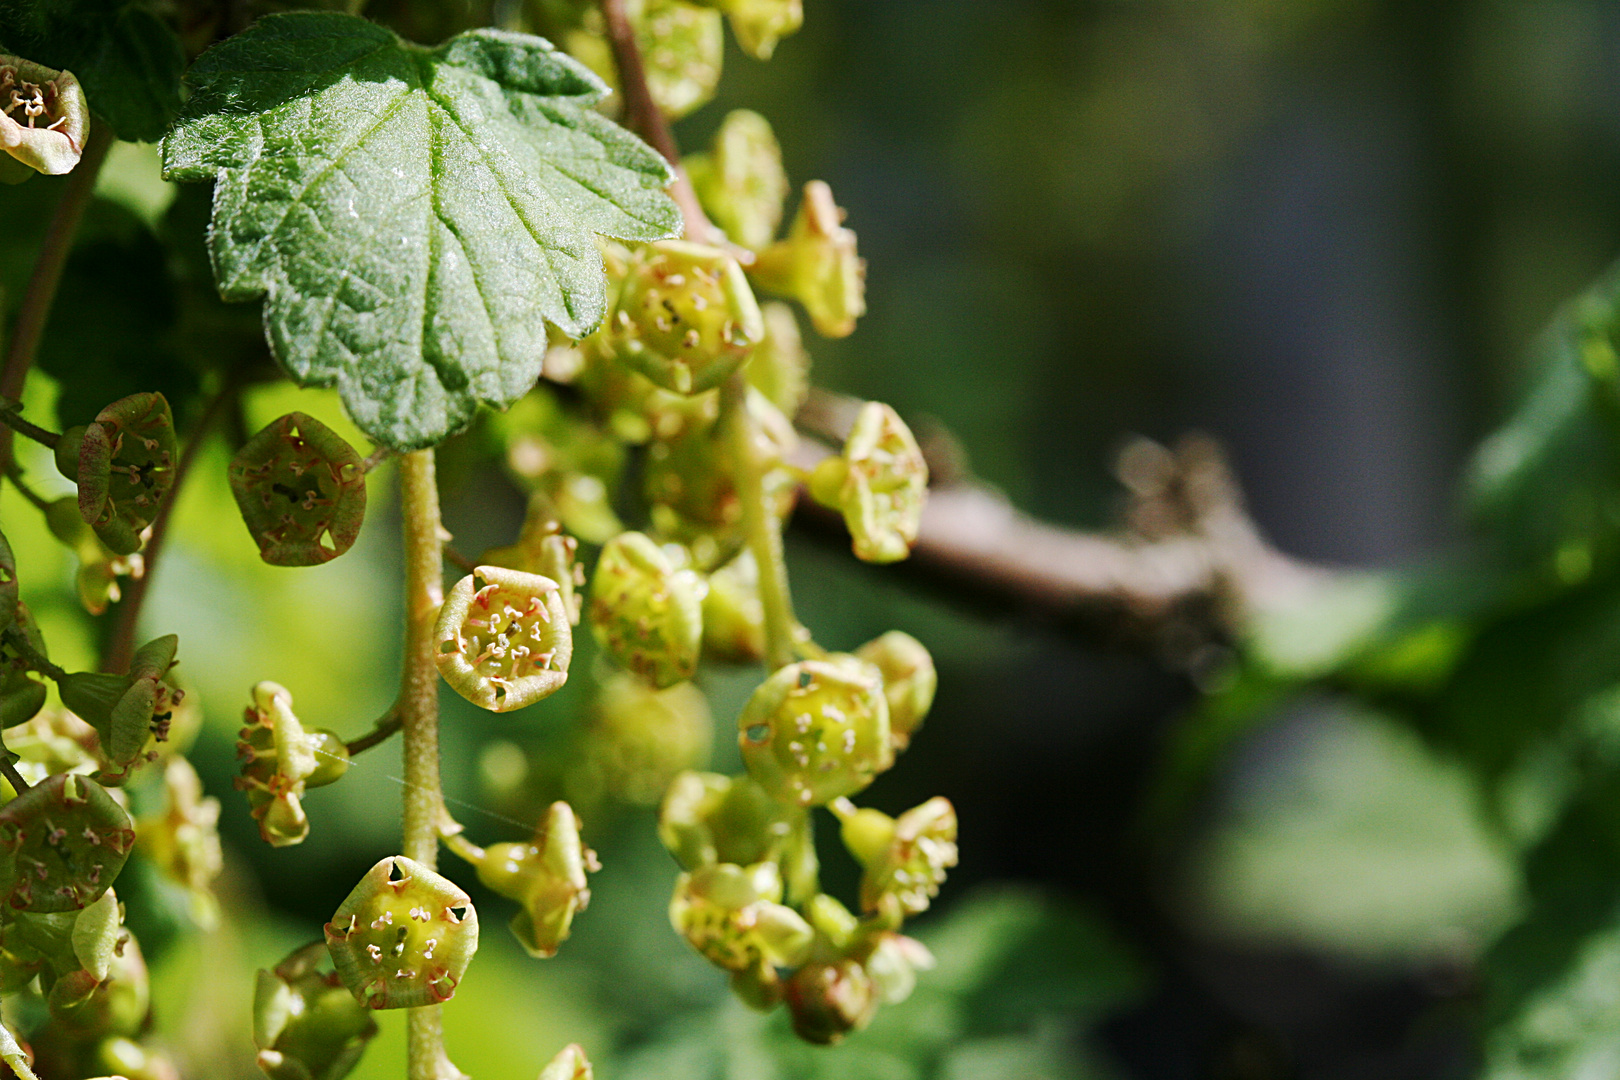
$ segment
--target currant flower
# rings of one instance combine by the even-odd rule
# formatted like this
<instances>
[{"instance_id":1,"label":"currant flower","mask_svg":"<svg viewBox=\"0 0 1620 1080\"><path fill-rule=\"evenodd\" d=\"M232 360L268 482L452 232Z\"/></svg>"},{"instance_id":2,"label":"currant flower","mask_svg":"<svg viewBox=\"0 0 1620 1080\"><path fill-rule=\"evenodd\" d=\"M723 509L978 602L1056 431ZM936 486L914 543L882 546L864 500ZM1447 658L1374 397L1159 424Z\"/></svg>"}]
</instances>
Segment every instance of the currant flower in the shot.
<instances>
[{"instance_id":1,"label":"currant flower","mask_svg":"<svg viewBox=\"0 0 1620 1080\"><path fill-rule=\"evenodd\" d=\"M837 206L829 186L821 181L811 181L804 188L801 204L787 238L759 252L748 273L763 289L800 301L818 333L828 338L848 337L865 311L865 262L858 257L856 234L844 226L845 211Z\"/></svg>"},{"instance_id":2,"label":"currant flower","mask_svg":"<svg viewBox=\"0 0 1620 1080\"><path fill-rule=\"evenodd\" d=\"M691 570L677 569L663 549L642 533L628 532L615 537L603 548L591 582L590 620L597 642L625 667L660 689L691 677L696 667L702 638L702 579Z\"/></svg>"},{"instance_id":3,"label":"currant flower","mask_svg":"<svg viewBox=\"0 0 1620 1080\"><path fill-rule=\"evenodd\" d=\"M54 1034L79 1044L112 1037L130 1037L139 1033L149 1017L150 1003L149 974L137 939L117 925L117 906L114 902L110 935L108 923L102 922L100 940L104 964L95 971L83 968L64 974L53 982L47 998L53 1021ZM79 939L85 930L83 917L74 924L74 937Z\"/></svg>"},{"instance_id":4,"label":"currant flower","mask_svg":"<svg viewBox=\"0 0 1620 1080\"><path fill-rule=\"evenodd\" d=\"M755 690L738 720L739 742L748 773L778 800L801 806L821 805L862 790L893 761L887 701L883 693L881 674L873 666L846 655L820 660L805 660L780 668Z\"/></svg>"},{"instance_id":5,"label":"currant flower","mask_svg":"<svg viewBox=\"0 0 1620 1080\"><path fill-rule=\"evenodd\" d=\"M685 870L695 870L718 862L749 865L771 859L791 827L781 805L767 791L746 775L731 777L720 774L685 771L671 781L660 808L658 831L661 842Z\"/></svg>"},{"instance_id":6,"label":"currant flower","mask_svg":"<svg viewBox=\"0 0 1620 1080\"><path fill-rule=\"evenodd\" d=\"M703 654L705 658L734 663L756 663L764 657L765 635L763 606L758 594L758 568L751 551L745 549L729 562L709 575L709 589L703 604Z\"/></svg>"},{"instance_id":7,"label":"currant flower","mask_svg":"<svg viewBox=\"0 0 1620 1080\"><path fill-rule=\"evenodd\" d=\"M904 913L912 916L926 910L945 878L948 869L958 864L957 819L953 805L944 797L935 797L895 818L872 809L856 809L845 799L834 802L830 808L840 818L843 841L850 852L866 869L861 882L861 906L868 911L878 911L886 897L895 897Z\"/></svg>"},{"instance_id":8,"label":"currant flower","mask_svg":"<svg viewBox=\"0 0 1620 1080\"><path fill-rule=\"evenodd\" d=\"M322 941L298 949L270 971L258 971L253 1007L253 1040L258 1050L257 1065L272 1080L338 1080L352 1071L379 1028L369 1009L358 1003L335 972L319 970L328 953Z\"/></svg>"},{"instance_id":9,"label":"currant flower","mask_svg":"<svg viewBox=\"0 0 1620 1080\"><path fill-rule=\"evenodd\" d=\"M593 1069L584 1051L578 1044L570 1044L557 1054L540 1072L538 1080L593 1080Z\"/></svg>"},{"instance_id":10,"label":"currant flower","mask_svg":"<svg viewBox=\"0 0 1620 1080\"><path fill-rule=\"evenodd\" d=\"M343 902L325 928L325 940L340 979L362 1005L372 1009L416 1007L450 1000L478 946L478 920L469 896L446 878L403 855L379 860Z\"/></svg>"},{"instance_id":11,"label":"currant flower","mask_svg":"<svg viewBox=\"0 0 1620 1080\"><path fill-rule=\"evenodd\" d=\"M862 407L846 441L842 456L825 458L812 473L808 489L818 502L840 510L851 534L855 555L864 562L887 563L906 559L918 535L923 507L927 496L928 466L909 428L890 406L870 401Z\"/></svg>"},{"instance_id":12,"label":"currant flower","mask_svg":"<svg viewBox=\"0 0 1620 1080\"><path fill-rule=\"evenodd\" d=\"M0 181L15 183L37 172L47 175L61 175L72 171L82 155L88 135L90 116L79 82L69 71L58 71L16 56L0 54L0 148L7 156L0 158Z\"/></svg>"},{"instance_id":13,"label":"currant flower","mask_svg":"<svg viewBox=\"0 0 1620 1080\"><path fill-rule=\"evenodd\" d=\"M67 774L49 777L0 808L0 884L8 907L19 911L54 912L79 910L98 899L116 880L135 841L133 821L104 788L86 776Z\"/></svg>"},{"instance_id":14,"label":"currant flower","mask_svg":"<svg viewBox=\"0 0 1620 1080\"><path fill-rule=\"evenodd\" d=\"M760 114L747 110L735 110L727 114L716 133L708 152L689 155L682 162L705 211L732 241L748 249L760 249L771 243L780 225L789 182L782 165L781 152L769 122Z\"/></svg>"},{"instance_id":15,"label":"currant flower","mask_svg":"<svg viewBox=\"0 0 1620 1080\"><path fill-rule=\"evenodd\" d=\"M780 903L783 883L775 863L764 862L745 867L732 864L713 864L679 876L670 908L671 923L693 948L712 963L731 972L751 972L767 985L776 982L774 968L796 966L804 961L814 937L811 927L796 911Z\"/></svg>"},{"instance_id":16,"label":"currant flower","mask_svg":"<svg viewBox=\"0 0 1620 1080\"><path fill-rule=\"evenodd\" d=\"M293 711L291 693L275 682L265 681L253 687L251 704L246 708L237 744L237 757L243 762L241 774L234 781L234 786L247 795L253 818L259 822L261 837L275 847L300 844L308 835L309 823L301 801L307 789L333 783L345 774L350 760L346 746L332 731L307 731Z\"/></svg>"},{"instance_id":17,"label":"currant flower","mask_svg":"<svg viewBox=\"0 0 1620 1080\"><path fill-rule=\"evenodd\" d=\"M477 863L478 878L487 888L523 906L511 922L511 930L530 955L540 958L552 957L569 933L574 915L588 905L590 895L585 872L600 869L594 853L581 842L578 817L566 802L554 802L529 842L490 845Z\"/></svg>"},{"instance_id":18,"label":"currant flower","mask_svg":"<svg viewBox=\"0 0 1620 1080\"><path fill-rule=\"evenodd\" d=\"M18 758L15 766L28 783L36 783L53 774L73 772L87 774L94 772L100 762L98 734L88 724L64 708L52 706L43 708L27 721L4 729L2 742L5 748Z\"/></svg>"},{"instance_id":19,"label":"currant flower","mask_svg":"<svg viewBox=\"0 0 1620 1080\"><path fill-rule=\"evenodd\" d=\"M882 1001L891 1004L897 1004L907 999L915 988L918 970L930 970L936 966L936 961L930 950L920 941L895 932L882 933L872 947L864 965Z\"/></svg>"},{"instance_id":20,"label":"currant flower","mask_svg":"<svg viewBox=\"0 0 1620 1080\"><path fill-rule=\"evenodd\" d=\"M507 712L527 706L552 694L566 682L573 646L569 611L560 585L551 578L497 566L478 566L448 592L435 628L437 666L447 683L467 700L491 712Z\"/></svg>"},{"instance_id":21,"label":"currant flower","mask_svg":"<svg viewBox=\"0 0 1620 1080\"><path fill-rule=\"evenodd\" d=\"M891 738L897 751L903 751L930 711L937 687L937 674L931 655L917 639L901 631L890 631L854 650L857 657L876 666L883 675L885 696L889 705Z\"/></svg>"},{"instance_id":22,"label":"currant flower","mask_svg":"<svg viewBox=\"0 0 1620 1080\"><path fill-rule=\"evenodd\" d=\"M764 336L762 316L744 272L734 256L723 248L672 239L641 247L631 264L607 323L607 339L620 361L666 390L688 395L714 388L741 365Z\"/></svg>"},{"instance_id":23,"label":"currant flower","mask_svg":"<svg viewBox=\"0 0 1620 1080\"><path fill-rule=\"evenodd\" d=\"M45 705L47 693L44 683L34 677L34 669L26 656L5 637L0 637L0 726L10 727L28 720L37 714ZM29 649L41 656L46 656L46 644L35 620L24 603L18 600L13 609L12 634L19 634Z\"/></svg>"},{"instance_id":24,"label":"currant flower","mask_svg":"<svg viewBox=\"0 0 1620 1080\"><path fill-rule=\"evenodd\" d=\"M217 905L210 886L223 867L222 850L217 826L221 808L218 799L204 796L201 782L193 766L183 757L173 757L164 770L165 804L161 813L142 820L138 832L138 846L164 876L187 891L192 919L207 930L217 922Z\"/></svg>"},{"instance_id":25,"label":"currant flower","mask_svg":"<svg viewBox=\"0 0 1620 1080\"><path fill-rule=\"evenodd\" d=\"M57 682L63 704L92 726L100 738L102 754L112 770L102 777L107 782L122 781L143 756L154 737L166 741L172 716L185 697L185 692L164 680L174 664L178 643L177 635L166 635L148 642L135 652L128 674L79 672L69 674Z\"/></svg>"},{"instance_id":26,"label":"currant flower","mask_svg":"<svg viewBox=\"0 0 1620 1080\"><path fill-rule=\"evenodd\" d=\"M47 526L55 537L77 555L80 562L75 581L80 602L90 615L100 615L113 603L121 598L120 577L138 579L144 575L144 557L139 553L119 555L110 550L82 518L76 496L65 496L48 504L44 514Z\"/></svg>"},{"instance_id":27,"label":"currant flower","mask_svg":"<svg viewBox=\"0 0 1620 1080\"><path fill-rule=\"evenodd\" d=\"M830 1045L841 1041L849 1032L866 1027L874 1014L880 999L876 986L862 964L849 958L809 963L795 971L784 985L783 996L790 1013L795 1033L805 1041L820 1045Z\"/></svg>"},{"instance_id":28,"label":"currant flower","mask_svg":"<svg viewBox=\"0 0 1620 1080\"><path fill-rule=\"evenodd\" d=\"M600 683L591 706L586 736L588 772L602 789L619 799L639 806L657 805L675 775L706 760L713 740L713 721L705 694L690 683L679 683L659 690L627 672L615 672Z\"/></svg>"},{"instance_id":29,"label":"currant flower","mask_svg":"<svg viewBox=\"0 0 1620 1080\"><path fill-rule=\"evenodd\" d=\"M270 565L293 567L320 565L347 552L358 536L365 514L367 492L363 460L350 444L321 421L300 412L292 412L272 422L245 443L233 458L228 471L230 486L243 520L260 549L261 558Z\"/></svg>"},{"instance_id":30,"label":"currant flower","mask_svg":"<svg viewBox=\"0 0 1620 1080\"><path fill-rule=\"evenodd\" d=\"M74 439L65 434L56 452L59 469L77 446L75 468L66 474L78 483L80 514L112 552L122 555L132 554L142 546L141 533L150 525L174 483L178 446L169 405L161 393L135 393L108 406Z\"/></svg>"}]
</instances>

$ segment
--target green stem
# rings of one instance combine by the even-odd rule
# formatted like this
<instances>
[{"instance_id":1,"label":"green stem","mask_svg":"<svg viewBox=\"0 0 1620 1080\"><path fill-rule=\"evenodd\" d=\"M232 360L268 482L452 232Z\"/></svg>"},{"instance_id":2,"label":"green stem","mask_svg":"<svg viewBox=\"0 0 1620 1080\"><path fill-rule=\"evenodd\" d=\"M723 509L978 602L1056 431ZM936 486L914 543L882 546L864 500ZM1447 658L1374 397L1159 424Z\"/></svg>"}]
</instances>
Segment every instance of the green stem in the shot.
<instances>
[{"instance_id":1,"label":"green stem","mask_svg":"<svg viewBox=\"0 0 1620 1080\"><path fill-rule=\"evenodd\" d=\"M443 811L440 783L438 685L432 630L443 596L442 539L434 453L431 449L401 455L399 469L403 523L406 625L402 687L398 705L404 740L403 855L436 870L439 826ZM445 1054L440 1006L412 1007L407 1014L408 1080L442 1080L448 1060Z\"/></svg>"},{"instance_id":2,"label":"green stem","mask_svg":"<svg viewBox=\"0 0 1620 1080\"><path fill-rule=\"evenodd\" d=\"M401 729L403 723L399 707L397 703L375 722L370 732L347 743L345 748L351 758L386 741Z\"/></svg>"},{"instance_id":3,"label":"green stem","mask_svg":"<svg viewBox=\"0 0 1620 1080\"><path fill-rule=\"evenodd\" d=\"M41 337L59 286L75 233L93 193L97 177L114 139L103 129L97 128L92 134L78 165L68 179L61 198L57 204L29 279L0 372L0 399L17 400L21 398L27 375L33 364ZM11 434L0 430L0 460L9 460L11 452Z\"/></svg>"},{"instance_id":4,"label":"green stem","mask_svg":"<svg viewBox=\"0 0 1620 1080\"><path fill-rule=\"evenodd\" d=\"M759 436L746 404L748 387L741 369L728 378L721 391L721 423L727 425L733 442L734 484L742 510L746 540L758 566L758 588L764 614L767 662L773 670L795 661L798 633L788 583L780 526L765 504L764 469L758 450Z\"/></svg>"},{"instance_id":5,"label":"green stem","mask_svg":"<svg viewBox=\"0 0 1620 1080\"><path fill-rule=\"evenodd\" d=\"M54 450L61 441L60 435L38 426L24 419L11 408L0 409L0 423L22 435Z\"/></svg>"},{"instance_id":6,"label":"green stem","mask_svg":"<svg viewBox=\"0 0 1620 1080\"><path fill-rule=\"evenodd\" d=\"M459 832L444 830L441 834L441 838L446 847L459 857L476 867L483 862L486 855L485 850L472 842Z\"/></svg>"},{"instance_id":7,"label":"green stem","mask_svg":"<svg viewBox=\"0 0 1620 1080\"><path fill-rule=\"evenodd\" d=\"M3 635L6 644L19 655L30 669L45 675L57 683L68 677L68 672L51 661L31 645L22 631L14 626L6 629Z\"/></svg>"}]
</instances>

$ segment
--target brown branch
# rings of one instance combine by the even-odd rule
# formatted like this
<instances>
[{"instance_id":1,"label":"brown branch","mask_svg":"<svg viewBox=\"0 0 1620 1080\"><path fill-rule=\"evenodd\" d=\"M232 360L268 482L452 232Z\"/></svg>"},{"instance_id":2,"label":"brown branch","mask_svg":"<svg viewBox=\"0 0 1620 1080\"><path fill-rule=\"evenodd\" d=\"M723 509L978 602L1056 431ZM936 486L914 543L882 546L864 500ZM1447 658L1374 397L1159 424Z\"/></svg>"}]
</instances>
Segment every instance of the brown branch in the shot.
<instances>
[{"instance_id":1,"label":"brown branch","mask_svg":"<svg viewBox=\"0 0 1620 1080\"><path fill-rule=\"evenodd\" d=\"M240 388L239 379L229 378L208 402L181 451L171 488L152 522L151 533L143 549L144 567L142 575L131 581L127 595L117 610L116 622L103 659L102 670L106 672L125 672L132 658L138 623L157 563L167 537L169 521L181 494L183 484L211 429Z\"/></svg>"},{"instance_id":2,"label":"brown branch","mask_svg":"<svg viewBox=\"0 0 1620 1080\"><path fill-rule=\"evenodd\" d=\"M1243 508L1241 495L1214 441L1190 436L1173 452L1145 440L1134 441L1121 455L1119 471L1131 497L1126 516L1130 529L1117 534L1090 533L1047 524L1017 510L998 492L965 478L932 488L911 558L895 570L961 598L1103 632L1110 637L1146 638L1162 645L1177 632L1189 644L1234 637L1256 612L1287 604L1330 572L1280 554L1263 539ZM802 440L793 464L807 469L832 452L825 443L840 443L861 401L817 391L796 422L815 439ZM811 530L842 532L841 516L804 498L798 516Z\"/></svg>"},{"instance_id":3,"label":"brown branch","mask_svg":"<svg viewBox=\"0 0 1620 1080\"><path fill-rule=\"evenodd\" d=\"M91 135L80 161L69 178L54 211L24 293L0 373L0 399L19 400L37 352L38 345L54 301L79 223L90 201L98 175L114 139L104 130L98 127ZM10 459L13 438L9 430L0 431L0 459Z\"/></svg>"},{"instance_id":4,"label":"brown branch","mask_svg":"<svg viewBox=\"0 0 1620 1080\"><path fill-rule=\"evenodd\" d=\"M600 0L607 38L619 77L620 92L624 102L624 123L663 156L676 174L669 192L682 211L687 239L702 242L715 242L721 235L708 219L680 162L680 154L671 129L651 93L642 57L623 0Z\"/></svg>"}]
</instances>

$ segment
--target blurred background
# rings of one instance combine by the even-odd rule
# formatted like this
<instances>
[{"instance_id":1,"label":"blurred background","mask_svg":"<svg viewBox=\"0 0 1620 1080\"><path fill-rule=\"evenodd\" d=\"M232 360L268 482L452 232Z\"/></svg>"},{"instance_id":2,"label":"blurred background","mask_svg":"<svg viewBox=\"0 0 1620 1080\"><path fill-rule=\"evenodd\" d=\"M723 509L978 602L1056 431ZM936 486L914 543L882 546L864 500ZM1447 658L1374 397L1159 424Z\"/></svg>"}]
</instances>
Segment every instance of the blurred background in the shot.
<instances>
[{"instance_id":1,"label":"blurred background","mask_svg":"<svg viewBox=\"0 0 1620 1080\"><path fill-rule=\"evenodd\" d=\"M869 314L848 340L809 340L818 385L884 401L953 433L978 477L1048 522L1107 528L1122 505L1111 462L1128 436L1211 432L1228 448L1257 524L1286 553L1335 566L1377 568L1426 564L1466 542L1457 492L1471 448L1509 413L1528 377L1520 360L1542 325L1620 249L1620 9L1601 0L806 0L805 28L762 65L729 48L719 96L676 126L683 148L700 149L730 108L755 108L775 125L792 179L830 181L869 262ZM1265 709L1172 829L1143 818L1166 745L1197 705L1201 690L1155 655L1049 623L987 614L946 591L854 563L842 542L796 531L788 551L800 616L829 647L849 647L897 627L933 649L941 687L926 729L866 800L892 813L943 793L961 814L962 861L918 931L941 958L914 998L835 1051L805 1047L727 998L723 979L671 933L664 913L675 868L653 836L654 812L590 756L591 680L511 717L484 714L446 693L445 778L454 809L480 842L520 838L546 799L574 799L605 868L558 959L530 961L500 929L506 907L484 893L485 949L446 1018L451 1055L480 1080L527 1074L565 1041L585 1042L605 1079L828 1080L1438 1078L1479 1075L1490 1055L1478 1023L1475 961L1525 904L1521 871L1472 774L1384 715L1331 694L1291 696ZM364 756L342 784L310 795L313 835L301 849L269 850L231 786L235 730L254 681L286 684L305 723L358 735L392 700L397 662L397 523L383 482L356 551L326 568L293 572L264 567L235 514L218 445L188 488L146 621L151 633L180 633L182 669L208 713L194 761L224 806L226 922L209 940L136 926L156 962L159 1011L221 1075L254 1076L244 1023L253 970L314 935L363 870L397 844L399 774L390 749ZM479 463L493 436L475 430L445 452L446 521L464 552L510 542L523 513L522 493ZM12 537L34 607L64 663L92 647L71 595L72 561L42 533ZM708 675L714 768L736 768L732 722L756 675ZM158 213L170 200L144 151L127 148L103 181L104 193ZM254 428L292 407L343 424L333 398L285 389L256 393L247 410ZM400 1075L403 1025L391 1015L356 1077ZM848 893L856 873L829 847L829 882Z\"/></svg>"}]
</instances>

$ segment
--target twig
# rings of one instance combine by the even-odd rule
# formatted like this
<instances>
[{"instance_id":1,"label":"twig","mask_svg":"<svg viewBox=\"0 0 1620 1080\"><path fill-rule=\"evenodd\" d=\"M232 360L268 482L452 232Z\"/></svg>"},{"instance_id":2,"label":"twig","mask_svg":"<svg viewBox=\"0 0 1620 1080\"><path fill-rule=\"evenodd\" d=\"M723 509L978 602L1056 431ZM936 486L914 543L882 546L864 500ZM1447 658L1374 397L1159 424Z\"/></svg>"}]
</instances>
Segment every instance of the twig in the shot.
<instances>
[{"instance_id":1,"label":"twig","mask_svg":"<svg viewBox=\"0 0 1620 1080\"><path fill-rule=\"evenodd\" d=\"M472 573L479 564L447 543L443 547L443 560L468 573Z\"/></svg>"},{"instance_id":2,"label":"twig","mask_svg":"<svg viewBox=\"0 0 1620 1080\"><path fill-rule=\"evenodd\" d=\"M56 683L68 677L68 672L52 662L31 644L24 633L16 626L6 628L2 635L6 643L24 662L30 669L45 675Z\"/></svg>"},{"instance_id":3,"label":"twig","mask_svg":"<svg viewBox=\"0 0 1620 1080\"><path fill-rule=\"evenodd\" d=\"M1175 453L1156 447L1163 475L1155 485L1131 473L1130 455L1145 445L1138 442L1122 456L1122 474L1132 492L1133 533L1106 535L1056 527L1018 511L1000 494L976 482L963 480L932 489L910 560L887 569L960 598L1103 632L1105 636L1154 637L1180 623L1230 638L1242 630L1254 612L1284 605L1330 574L1329 570L1292 559L1267 544L1243 509L1241 495L1213 441L1192 437ZM860 401L819 392L796 422L815 438L802 440L793 463L807 469L832 452L824 443L841 443ZM822 533L843 533L842 517L803 498L794 522Z\"/></svg>"},{"instance_id":4,"label":"twig","mask_svg":"<svg viewBox=\"0 0 1620 1080\"><path fill-rule=\"evenodd\" d=\"M397 700L385 714L376 720L370 732L345 744L346 750L351 758L385 742L402 728L403 720Z\"/></svg>"},{"instance_id":5,"label":"twig","mask_svg":"<svg viewBox=\"0 0 1620 1080\"><path fill-rule=\"evenodd\" d=\"M651 93L642 56L622 0L600 0L607 38L619 77L619 87L625 106L624 124L639 135L668 161L676 175L669 192L683 213L686 239L712 243L720 233L708 219L680 162L679 150L669 126Z\"/></svg>"},{"instance_id":6,"label":"twig","mask_svg":"<svg viewBox=\"0 0 1620 1080\"><path fill-rule=\"evenodd\" d=\"M61 436L24 419L11 407L0 409L0 424L34 441L54 450L61 441Z\"/></svg>"},{"instance_id":7,"label":"twig","mask_svg":"<svg viewBox=\"0 0 1620 1080\"><path fill-rule=\"evenodd\" d=\"M93 192L97 177L113 141L109 133L99 125L92 133L81 159L69 178L51 219L24 293L0 374L0 399L16 400L21 398L27 375L33 364L40 339L58 289L76 230ZM11 436L9 431L0 432L0 460L9 460L11 453Z\"/></svg>"},{"instance_id":8,"label":"twig","mask_svg":"<svg viewBox=\"0 0 1620 1080\"><path fill-rule=\"evenodd\" d=\"M25 481L23 471L14 459L5 463L4 474L20 494L38 510L45 512L49 510L51 501L42 496Z\"/></svg>"},{"instance_id":9,"label":"twig","mask_svg":"<svg viewBox=\"0 0 1620 1080\"><path fill-rule=\"evenodd\" d=\"M29 790L30 786L16 769L9 752L0 748L0 774L11 786L15 794L20 795Z\"/></svg>"},{"instance_id":10,"label":"twig","mask_svg":"<svg viewBox=\"0 0 1620 1080\"><path fill-rule=\"evenodd\" d=\"M180 497L183 484L211 428L240 388L238 380L230 377L209 401L182 449L175 470L173 483L152 522L151 533L143 550L144 568L142 575L131 581L127 596L118 608L115 625L103 660L102 671L125 672L132 658L139 618L145 602L159 557L163 550L172 513Z\"/></svg>"},{"instance_id":11,"label":"twig","mask_svg":"<svg viewBox=\"0 0 1620 1080\"><path fill-rule=\"evenodd\" d=\"M383 462L396 455L397 451L385 446L379 446L363 460L361 466L363 472L369 474Z\"/></svg>"}]
</instances>

